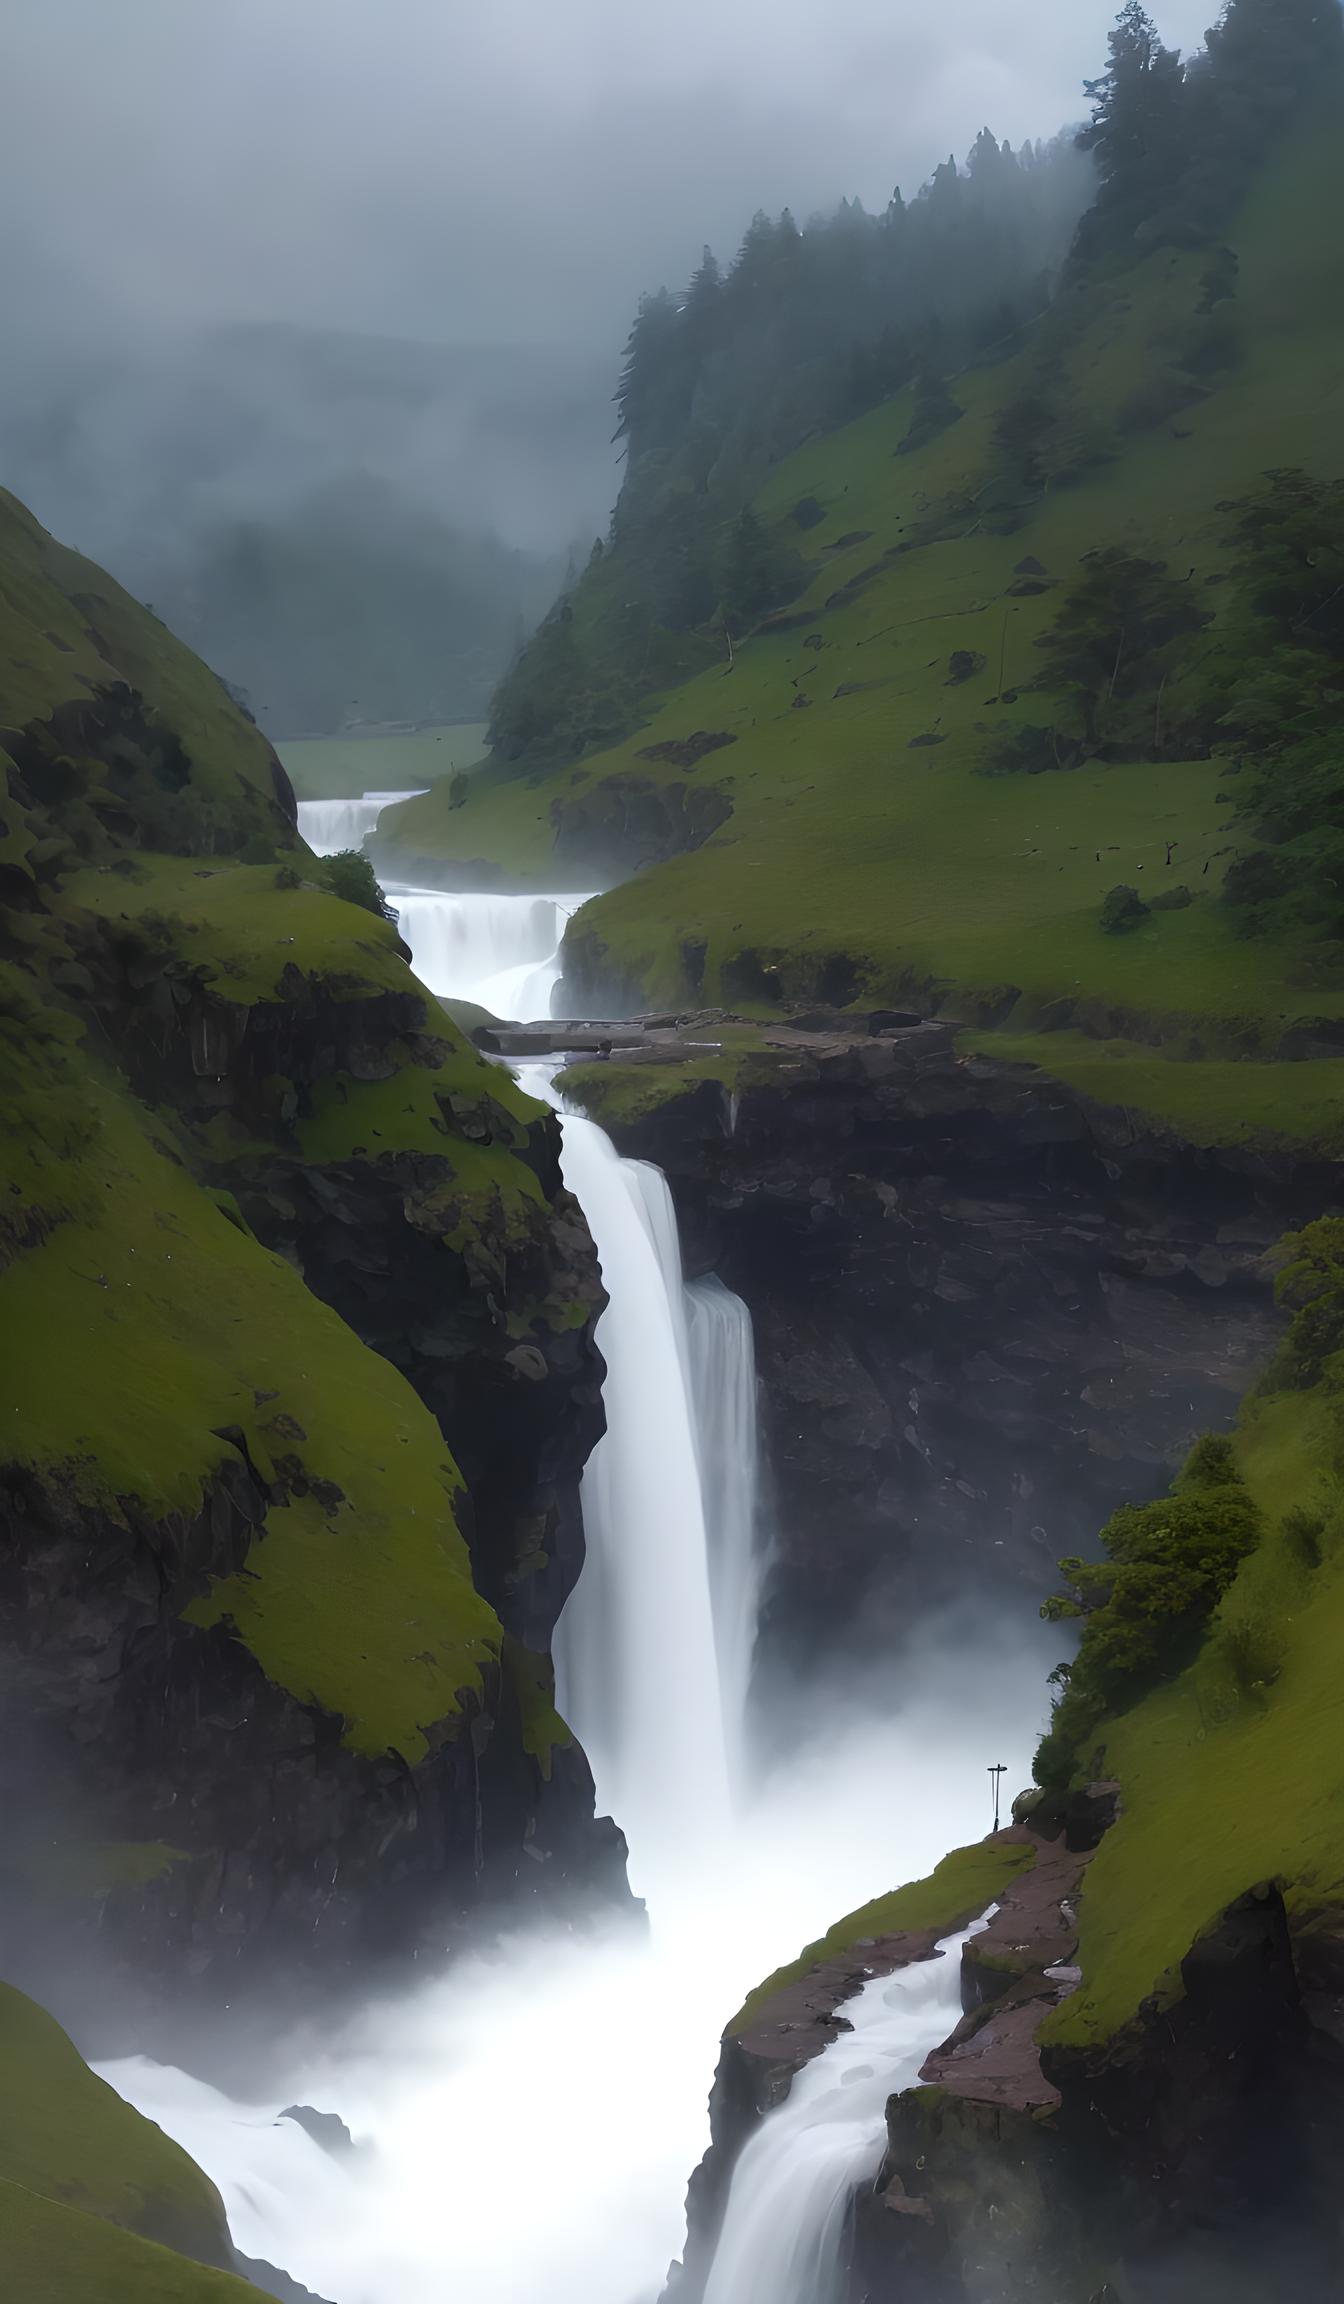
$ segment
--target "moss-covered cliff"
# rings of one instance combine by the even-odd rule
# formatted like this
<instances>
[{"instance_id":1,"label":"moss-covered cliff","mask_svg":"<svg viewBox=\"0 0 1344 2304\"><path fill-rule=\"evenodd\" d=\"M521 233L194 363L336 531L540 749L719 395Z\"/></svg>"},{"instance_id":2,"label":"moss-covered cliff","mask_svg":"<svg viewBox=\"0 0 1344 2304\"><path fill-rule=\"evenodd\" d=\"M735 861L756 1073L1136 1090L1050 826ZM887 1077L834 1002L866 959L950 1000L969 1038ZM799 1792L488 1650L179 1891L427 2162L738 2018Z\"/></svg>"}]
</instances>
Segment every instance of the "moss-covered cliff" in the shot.
<instances>
[{"instance_id":1,"label":"moss-covered cliff","mask_svg":"<svg viewBox=\"0 0 1344 2304\"><path fill-rule=\"evenodd\" d=\"M583 1756L565 1739L544 1767L523 1720L549 1688L548 1634L581 1558L576 1478L600 1423L600 1368L590 1338L601 1291L590 1239L559 1179L555 1122L477 1055L412 977L391 923L335 896L295 832L292 794L268 743L154 617L0 498L0 764L5 772L0 998L6 1196L0 1209L6 1708L6 1900L38 1972L74 1932L137 1964L185 1954L199 1984L280 1956L318 1970L445 1940L481 1895L621 1872L615 1837L594 1828Z\"/></svg>"}]
</instances>

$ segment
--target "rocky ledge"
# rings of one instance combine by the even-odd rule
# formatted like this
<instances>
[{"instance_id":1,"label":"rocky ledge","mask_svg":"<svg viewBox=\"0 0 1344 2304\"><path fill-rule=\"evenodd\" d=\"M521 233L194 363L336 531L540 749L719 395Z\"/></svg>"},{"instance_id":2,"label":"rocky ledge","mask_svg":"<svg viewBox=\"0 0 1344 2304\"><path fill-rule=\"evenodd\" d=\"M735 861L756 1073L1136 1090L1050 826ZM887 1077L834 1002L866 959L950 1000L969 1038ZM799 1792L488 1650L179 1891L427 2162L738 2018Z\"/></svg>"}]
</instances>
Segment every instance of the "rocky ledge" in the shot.
<instances>
[{"instance_id":1,"label":"rocky ledge","mask_svg":"<svg viewBox=\"0 0 1344 2304\"><path fill-rule=\"evenodd\" d=\"M1017 1806L1029 1812L991 1844L1029 1849L1031 1859L1007 1877L988 1927L966 1942L961 1963L962 2020L924 2062L917 2085L889 2099L885 2155L854 2201L836 2294L846 2304L997 2304L1195 2304L1337 2294L1341 2266L1335 2171L1344 2133L1344 1926L1338 1913L1289 1916L1274 1882L1243 1895L1192 1945L1178 1972L1117 2036L1081 2048L1053 2043L1048 2018L1075 1988L1078 1923L1092 1852L1117 1812L1116 1786L1102 1783L1065 1797L1036 1794ZM934 1931L915 1930L867 1940L749 2009L751 2021L726 2033L711 2101L713 2144L689 2186L687 2252L668 2289L678 2304L702 2295L737 2158L759 2121L786 2096L796 2073L844 2025L843 2002L870 1977L930 1956Z\"/></svg>"},{"instance_id":2,"label":"rocky ledge","mask_svg":"<svg viewBox=\"0 0 1344 2304\"><path fill-rule=\"evenodd\" d=\"M1332 1173L1286 1155L1196 1149L1122 1111L1100 1107L1028 1067L961 1052L954 1027L889 1013L854 1017L846 1010L767 1028L715 1013L649 1022L630 1045L568 1071L564 1085L630 1155L655 1160L670 1176L690 1271L716 1270L753 1311L773 1474L775 1566L766 1637L778 1646L864 1638L888 1655L912 1617L952 1602L1010 1600L1026 1621L1062 1553L1084 1549L1114 1508L1159 1490L1202 1429L1225 1427L1277 1334L1264 1253L1288 1226L1330 1204Z\"/></svg>"}]
</instances>

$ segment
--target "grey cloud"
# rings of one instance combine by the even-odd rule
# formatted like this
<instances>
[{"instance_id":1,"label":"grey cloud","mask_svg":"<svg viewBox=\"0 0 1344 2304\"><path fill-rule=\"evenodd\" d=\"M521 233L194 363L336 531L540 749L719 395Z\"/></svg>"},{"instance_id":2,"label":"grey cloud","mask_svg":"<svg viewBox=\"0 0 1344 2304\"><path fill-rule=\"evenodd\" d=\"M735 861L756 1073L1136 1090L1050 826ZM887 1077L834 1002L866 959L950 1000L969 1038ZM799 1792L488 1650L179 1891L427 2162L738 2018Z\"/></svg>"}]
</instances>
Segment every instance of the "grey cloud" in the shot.
<instances>
[{"instance_id":1,"label":"grey cloud","mask_svg":"<svg viewBox=\"0 0 1344 2304\"><path fill-rule=\"evenodd\" d=\"M11 228L0 268L9 339L0 415L0 452L47 495L37 507L95 546L123 499L149 502L154 460L190 420L203 375L239 379L231 465L213 484L243 502L323 480L350 458L465 520L547 549L600 524L615 484L606 401L640 290L685 281L706 240L727 258L756 207L807 214L848 193L880 207L898 181L908 193L985 123L1018 142L1082 114L1081 79L1100 67L1113 0L675 0L480 0L10 0L6 13L6 134L0 146L0 201ZM471 356L380 430L353 385L304 402L272 352L250 380L237 326L260 323L450 347ZM1174 43L1197 42L1213 0L1171 0L1158 11ZM102 497L81 477L102 461Z\"/></svg>"}]
</instances>

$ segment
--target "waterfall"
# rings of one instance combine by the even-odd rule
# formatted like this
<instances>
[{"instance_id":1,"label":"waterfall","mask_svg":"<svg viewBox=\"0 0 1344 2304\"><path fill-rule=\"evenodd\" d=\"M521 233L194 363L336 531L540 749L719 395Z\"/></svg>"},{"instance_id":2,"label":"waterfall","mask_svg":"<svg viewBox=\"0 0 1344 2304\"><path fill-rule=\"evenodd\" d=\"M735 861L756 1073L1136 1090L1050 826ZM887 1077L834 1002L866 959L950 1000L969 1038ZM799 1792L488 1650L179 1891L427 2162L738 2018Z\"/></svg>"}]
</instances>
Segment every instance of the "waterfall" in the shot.
<instances>
[{"instance_id":1,"label":"waterfall","mask_svg":"<svg viewBox=\"0 0 1344 2304\"><path fill-rule=\"evenodd\" d=\"M452 893L387 883L384 892L397 913L400 929L411 949L416 971L435 994L474 1002L497 1016L528 1019L549 1016L552 992L560 976L560 944L567 920L588 898L582 894L520 896L489 893Z\"/></svg>"},{"instance_id":2,"label":"waterfall","mask_svg":"<svg viewBox=\"0 0 1344 2304\"><path fill-rule=\"evenodd\" d=\"M416 791L370 791L357 798L328 799L297 802L298 828L301 835L316 855L327 856L346 849L360 849L383 808L419 795Z\"/></svg>"},{"instance_id":3,"label":"waterfall","mask_svg":"<svg viewBox=\"0 0 1344 2304\"><path fill-rule=\"evenodd\" d=\"M594 1234L609 1302L595 1333L608 1370L603 1392L608 1426L583 1475L582 1504L588 1560L559 1623L555 1645L560 1705L590 1757L602 1802L626 1829L636 1887L714 1841L728 1824L730 1763L719 1649L727 1631L716 1625L711 1554L713 1511L706 1508L703 1467L723 1446L700 1428L679 1241L671 1197L661 1170L621 1158L595 1123L571 1114L564 1119L563 1170ZM708 1292L707 1325L717 1334L727 1326ZM750 1330L745 1307L738 1306L737 1334Z\"/></svg>"},{"instance_id":4,"label":"waterfall","mask_svg":"<svg viewBox=\"0 0 1344 2304\"><path fill-rule=\"evenodd\" d=\"M757 1982L836 1920L984 1829L985 1751L1004 1752L1025 1781L1040 1684L1035 1654L999 1639L952 1676L936 1647L912 1649L898 1673L851 1668L782 1702L758 1742L756 1773L735 1783L758 1578L754 1368L748 1311L713 1279L685 1284L671 1195L659 1170L623 1159L592 1121L564 1114L562 1164L596 1239L610 1301L598 1324L608 1428L583 1477L587 1561L556 1632L560 1703L592 1759L600 1803L628 1832L632 1884L648 1903L647 1935L613 1915L543 1920L440 1967L425 1956L413 1984L306 2034L280 2035L267 2104L241 2105L202 2081L136 2057L104 2068L112 2085L186 2145L220 2186L240 2244L341 2304L441 2304L447 2288L485 2304L632 2304L653 2297L683 2241L685 2180L707 2143L705 2105L723 2018ZM849 2200L881 2158L884 2103L952 2027L957 2011L956 1939L940 1960L870 1984L847 2008L853 2026L796 2078L789 2100L763 2122L736 2170L712 2277L711 2304L826 2304L825 2275L837 2263ZM279 2114L297 2101L340 2112L362 2147L336 2164ZM526 2160L526 2214L519 2213L520 2135L545 2139ZM546 1068L522 1067L522 1085L556 1103ZM442 913L474 900L409 891ZM519 918L554 899L503 899ZM414 920L422 942L435 912Z\"/></svg>"},{"instance_id":5,"label":"waterfall","mask_svg":"<svg viewBox=\"0 0 1344 2304\"><path fill-rule=\"evenodd\" d=\"M889 2097L914 2083L925 2057L951 2032L960 2016L960 1948L986 1921L943 1941L936 1959L869 1982L844 2007L852 2029L841 2033L795 2077L788 2098L762 2120L736 2163L703 2304L831 2304L838 2290L844 2236L851 2201L862 2184L876 2175L886 2143L885 2108Z\"/></svg>"},{"instance_id":6,"label":"waterfall","mask_svg":"<svg viewBox=\"0 0 1344 2304\"><path fill-rule=\"evenodd\" d=\"M755 1640L763 1561L759 1540L759 1446L754 1338L749 1310L740 1298L713 1276L686 1285L684 1296L694 1416L705 1525L721 1705L730 1775L736 1781L743 1771L741 1744Z\"/></svg>"}]
</instances>

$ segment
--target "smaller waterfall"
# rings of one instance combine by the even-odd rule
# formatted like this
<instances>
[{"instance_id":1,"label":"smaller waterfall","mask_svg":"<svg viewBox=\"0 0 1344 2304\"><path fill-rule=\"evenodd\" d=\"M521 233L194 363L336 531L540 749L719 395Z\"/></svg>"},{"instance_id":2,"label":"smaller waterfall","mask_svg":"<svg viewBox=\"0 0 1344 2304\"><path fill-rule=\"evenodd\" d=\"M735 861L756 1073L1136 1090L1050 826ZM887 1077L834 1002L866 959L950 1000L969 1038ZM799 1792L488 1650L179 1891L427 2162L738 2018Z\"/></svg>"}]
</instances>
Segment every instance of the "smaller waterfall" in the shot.
<instances>
[{"instance_id":1,"label":"smaller waterfall","mask_svg":"<svg viewBox=\"0 0 1344 2304\"><path fill-rule=\"evenodd\" d=\"M373 828L382 809L395 803L419 796L416 791L370 791L357 798L299 801L297 805L298 830L316 855L327 856L348 849L360 849L367 835Z\"/></svg>"},{"instance_id":2,"label":"smaller waterfall","mask_svg":"<svg viewBox=\"0 0 1344 2304\"><path fill-rule=\"evenodd\" d=\"M412 952L415 969L436 995L474 1002L499 1017L529 1019L549 1016L552 992L560 976L560 944L568 918L588 899L582 894L522 896L487 893L452 893L387 883L385 892Z\"/></svg>"},{"instance_id":3,"label":"smaller waterfall","mask_svg":"<svg viewBox=\"0 0 1344 2304\"><path fill-rule=\"evenodd\" d=\"M731 1776L740 1777L742 1755L740 1749L754 1649L763 1562L759 1539L759 1449L756 1364L751 1316L743 1301L713 1276L688 1284L683 1293L725 1739Z\"/></svg>"},{"instance_id":4,"label":"smaller waterfall","mask_svg":"<svg viewBox=\"0 0 1344 2304\"><path fill-rule=\"evenodd\" d=\"M943 1941L939 1958L869 1982L844 2008L853 2029L843 2032L797 2075L786 2101L763 2118L736 2165L703 2304L831 2304L837 2292L846 2224L853 2195L878 2171L886 2141L885 2109L888 2097L913 2084L924 2060L960 2019L960 1949L967 1938L986 1924L988 1915L972 1928Z\"/></svg>"}]
</instances>

